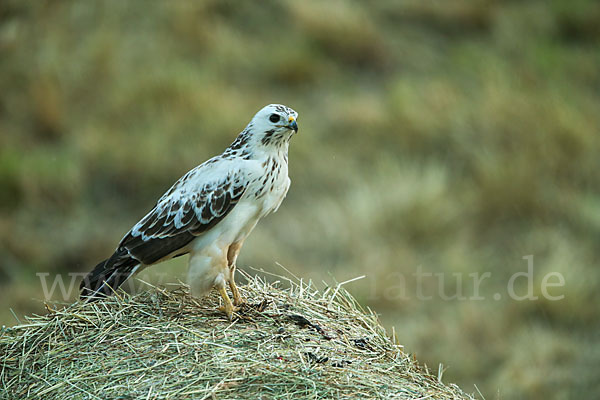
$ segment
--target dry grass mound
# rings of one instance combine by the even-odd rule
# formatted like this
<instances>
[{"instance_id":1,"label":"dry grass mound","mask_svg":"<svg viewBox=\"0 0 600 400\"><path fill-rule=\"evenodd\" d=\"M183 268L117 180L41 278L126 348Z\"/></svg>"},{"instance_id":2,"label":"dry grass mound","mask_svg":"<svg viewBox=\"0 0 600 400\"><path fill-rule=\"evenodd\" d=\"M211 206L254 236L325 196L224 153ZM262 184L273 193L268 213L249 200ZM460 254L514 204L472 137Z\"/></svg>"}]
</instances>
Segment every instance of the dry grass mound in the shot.
<instances>
[{"instance_id":1,"label":"dry grass mound","mask_svg":"<svg viewBox=\"0 0 600 400\"><path fill-rule=\"evenodd\" d=\"M124 294L91 304L77 303L63 307L49 306L47 315L28 318L28 323L3 330L0 336L0 397L14 399L143 399L338 398L452 399L472 399L455 385L446 385L423 369L389 338L373 313L365 310L340 285L321 292L301 282L291 282L291 287L283 289L279 282L269 283L258 277L248 277L248 284L240 288L248 302L232 323L216 310L220 299L215 295L200 299L192 298L185 287L170 291L158 288L133 296Z\"/></svg>"}]
</instances>

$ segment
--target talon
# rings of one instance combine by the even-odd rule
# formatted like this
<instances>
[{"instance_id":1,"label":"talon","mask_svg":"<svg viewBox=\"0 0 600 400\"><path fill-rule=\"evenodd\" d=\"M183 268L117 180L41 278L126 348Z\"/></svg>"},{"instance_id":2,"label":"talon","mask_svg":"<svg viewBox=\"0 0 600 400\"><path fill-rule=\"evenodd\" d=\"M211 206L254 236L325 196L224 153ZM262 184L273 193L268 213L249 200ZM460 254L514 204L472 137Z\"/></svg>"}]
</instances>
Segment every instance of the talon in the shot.
<instances>
[{"instance_id":1,"label":"talon","mask_svg":"<svg viewBox=\"0 0 600 400\"><path fill-rule=\"evenodd\" d=\"M219 308L218 306L218 311L224 312L227 316L230 321L234 320L233 319L233 313L239 311L240 307L232 306L231 310L230 308L229 310L226 306L220 306Z\"/></svg>"},{"instance_id":2,"label":"talon","mask_svg":"<svg viewBox=\"0 0 600 400\"><path fill-rule=\"evenodd\" d=\"M218 290L222 297L224 301L224 305L219 307L218 306L218 310L224 312L227 316L230 321L233 319L233 313L237 311L239 311L240 308L233 305L230 298L229 297L225 288L219 288Z\"/></svg>"}]
</instances>

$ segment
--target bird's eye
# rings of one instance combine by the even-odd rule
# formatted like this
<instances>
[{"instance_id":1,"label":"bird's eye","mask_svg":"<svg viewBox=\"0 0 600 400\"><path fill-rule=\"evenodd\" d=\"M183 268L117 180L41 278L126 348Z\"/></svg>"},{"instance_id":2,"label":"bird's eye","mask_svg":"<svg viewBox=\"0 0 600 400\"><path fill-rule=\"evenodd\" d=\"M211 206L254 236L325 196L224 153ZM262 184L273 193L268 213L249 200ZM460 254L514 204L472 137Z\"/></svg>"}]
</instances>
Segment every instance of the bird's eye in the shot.
<instances>
[{"instance_id":1,"label":"bird's eye","mask_svg":"<svg viewBox=\"0 0 600 400\"><path fill-rule=\"evenodd\" d=\"M276 114L272 114L269 116L269 120L273 123L275 123L279 121L280 120L280 116Z\"/></svg>"}]
</instances>

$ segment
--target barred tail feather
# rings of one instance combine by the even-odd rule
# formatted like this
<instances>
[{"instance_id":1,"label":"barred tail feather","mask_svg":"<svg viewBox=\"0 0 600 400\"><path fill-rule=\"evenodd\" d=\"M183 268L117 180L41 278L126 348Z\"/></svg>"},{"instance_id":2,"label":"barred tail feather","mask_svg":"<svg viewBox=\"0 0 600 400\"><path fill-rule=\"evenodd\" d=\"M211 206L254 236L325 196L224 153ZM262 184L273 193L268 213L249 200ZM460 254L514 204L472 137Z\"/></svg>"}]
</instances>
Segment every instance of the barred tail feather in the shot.
<instances>
[{"instance_id":1,"label":"barred tail feather","mask_svg":"<svg viewBox=\"0 0 600 400\"><path fill-rule=\"evenodd\" d=\"M139 269L140 262L125 252L121 252L117 251L108 259L101 262L89 273L84 278L80 285L80 296L82 300L93 301L110 295Z\"/></svg>"}]
</instances>

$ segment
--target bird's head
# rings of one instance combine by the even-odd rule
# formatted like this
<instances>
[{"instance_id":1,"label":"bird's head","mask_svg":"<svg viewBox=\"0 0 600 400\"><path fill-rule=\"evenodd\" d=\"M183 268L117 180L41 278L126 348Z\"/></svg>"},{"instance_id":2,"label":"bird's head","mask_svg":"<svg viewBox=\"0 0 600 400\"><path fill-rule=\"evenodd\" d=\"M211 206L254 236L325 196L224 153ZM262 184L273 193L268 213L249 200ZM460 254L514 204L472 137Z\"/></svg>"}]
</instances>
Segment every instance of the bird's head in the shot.
<instances>
[{"instance_id":1,"label":"bird's head","mask_svg":"<svg viewBox=\"0 0 600 400\"><path fill-rule=\"evenodd\" d=\"M249 129L262 145L269 146L278 146L288 142L292 135L298 131L297 119L298 113L292 109L286 106L277 104L270 104L261 109L253 118L248 126Z\"/></svg>"},{"instance_id":2,"label":"bird's head","mask_svg":"<svg viewBox=\"0 0 600 400\"><path fill-rule=\"evenodd\" d=\"M226 157L236 156L251 157L265 152L270 153L274 151L278 153L284 152L286 155L289 142L292 135L298 131L297 119L298 115L296 111L286 106L277 104L270 104L261 109L252 119L245 129L241 132L233 143L227 148L223 154Z\"/></svg>"}]
</instances>

